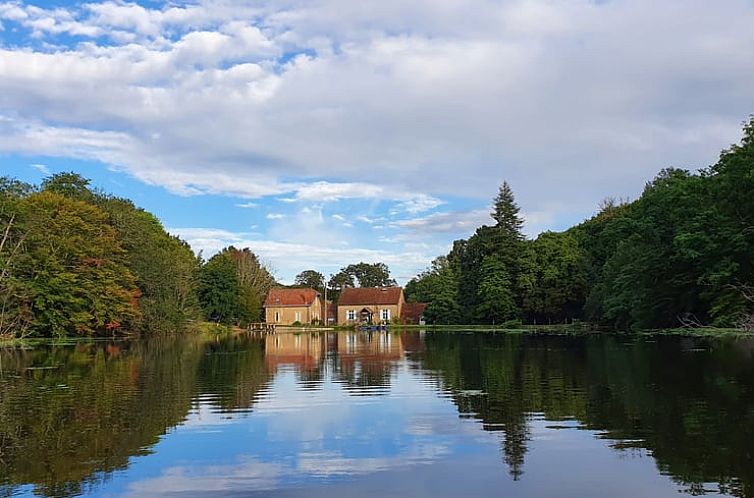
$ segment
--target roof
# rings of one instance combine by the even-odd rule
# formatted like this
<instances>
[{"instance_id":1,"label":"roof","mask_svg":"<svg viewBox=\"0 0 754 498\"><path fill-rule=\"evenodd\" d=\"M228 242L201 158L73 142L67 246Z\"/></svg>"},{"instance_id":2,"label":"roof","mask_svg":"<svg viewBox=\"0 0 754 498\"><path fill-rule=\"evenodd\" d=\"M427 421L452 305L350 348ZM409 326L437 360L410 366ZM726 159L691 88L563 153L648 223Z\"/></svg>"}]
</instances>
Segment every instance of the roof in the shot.
<instances>
[{"instance_id":1,"label":"roof","mask_svg":"<svg viewBox=\"0 0 754 498\"><path fill-rule=\"evenodd\" d=\"M405 303L402 309L401 314L401 318L404 322L412 324L418 324L424 312L428 305L427 303Z\"/></svg>"},{"instance_id":2,"label":"roof","mask_svg":"<svg viewBox=\"0 0 754 498\"><path fill-rule=\"evenodd\" d=\"M397 305L400 301L402 294L402 288L398 287L384 287L382 288L344 288L341 292L338 302L338 306L381 305Z\"/></svg>"},{"instance_id":3,"label":"roof","mask_svg":"<svg viewBox=\"0 0 754 498\"><path fill-rule=\"evenodd\" d=\"M264 307L283 306L310 306L315 300L319 294L316 290L309 288L274 288L269 291L264 303Z\"/></svg>"}]
</instances>

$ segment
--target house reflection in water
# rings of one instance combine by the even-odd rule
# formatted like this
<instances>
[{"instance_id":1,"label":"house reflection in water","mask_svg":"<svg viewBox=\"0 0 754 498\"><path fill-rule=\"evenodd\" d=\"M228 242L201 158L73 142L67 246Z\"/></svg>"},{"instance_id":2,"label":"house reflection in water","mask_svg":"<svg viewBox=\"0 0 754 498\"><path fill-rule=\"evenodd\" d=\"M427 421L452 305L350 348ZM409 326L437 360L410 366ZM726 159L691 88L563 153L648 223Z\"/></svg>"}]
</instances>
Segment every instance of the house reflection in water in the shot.
<instances>
[{"instance_id":1,"label":"house reflection in water","mask_svg":"<svg viewBox=\"0 0 754 498\"><path fill-rule=\"evenodd\" d=\"M307 371L319 369L325 350L325 339L324 334L298 334L283 333L265 336L265 362L269 370L274 373L280 365L295 365L300 371Z\"/></svg>"},{"instance_id":2,"label":"house reflection in water","mask_svg":"<svg viewBox=\"0 0 754 498\"><path fill-rule=\"evenodd\" d=\"M356 332L345 332L337 334L337 361L335 365L335 378L352 394L363 395L385 394L390 384L392 374L398 363L404 356L404 352L401 335L388 332L376 332L372 333Z\"/></svg>"},{"instance_id":3,"label":"house reflection in water","mask_svg":"<svg viewBox=\"0 0 754 498\"><path fill-rule=\"evenodd\" d=\"M319 377L325 368L332 369L335 379L347 388L388 387L393 368L405 357L403 334L396 334L389 332L377 332L369 333L353 331L304 334L292 334L282 333L265 336L265 361L268 369L273 373L282 365L292 365L306 378Z\"/></svg>"}]
</instances>

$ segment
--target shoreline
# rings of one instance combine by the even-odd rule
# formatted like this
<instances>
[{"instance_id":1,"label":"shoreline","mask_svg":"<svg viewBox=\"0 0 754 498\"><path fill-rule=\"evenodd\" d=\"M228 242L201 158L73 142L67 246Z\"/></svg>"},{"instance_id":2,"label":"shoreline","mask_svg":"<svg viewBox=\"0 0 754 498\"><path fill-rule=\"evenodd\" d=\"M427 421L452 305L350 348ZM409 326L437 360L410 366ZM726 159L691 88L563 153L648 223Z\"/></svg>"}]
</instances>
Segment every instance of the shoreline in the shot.
<instances>
[{"instance_id":1,"label":"shoreline","mask_svg":"<svg viewBox=\"0 0 754 498\"><path fill-rule=\"evenodd\" d=\"M720 339L754 339L754 332L748 332L736 329L707 327L703 328L683 328L630 331L606 330L593 326L578 324L580 325L523 325L515 328L484 325L387 325L387 332L418 331L445 333L471 333L547 335L568 335L575 336L598 335L614 335L626 337L656 337L667 336ZM115 336L70 337L57 338L45 337L35 337L0 339L0 348L32 348L36 346L62 346L104 341L127 341L148 338L147 336L133 335L119 335ZM216 326L209 321L198 324L192 324L184 331L163 335L188 334L205 334L220 335L246 333L247 331L238 327ZM274 333L296 334L345 331L354 330L354 327L327 326L329 327L282 327Z\"/></svg>"}]
</instances>

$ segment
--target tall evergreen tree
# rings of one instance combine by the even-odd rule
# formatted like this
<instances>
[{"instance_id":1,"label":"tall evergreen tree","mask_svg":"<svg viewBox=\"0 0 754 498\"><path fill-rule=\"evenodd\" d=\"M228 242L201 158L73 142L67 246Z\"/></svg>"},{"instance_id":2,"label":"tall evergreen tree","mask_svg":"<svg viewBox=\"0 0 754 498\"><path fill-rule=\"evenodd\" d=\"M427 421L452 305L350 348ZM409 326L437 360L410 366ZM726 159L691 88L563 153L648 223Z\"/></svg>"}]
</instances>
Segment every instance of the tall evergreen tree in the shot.
<instances>
[{"instance_id":1,"label":"tall evergreen tree","mask_svg":"<svg viewBox=\"0 0 754 498\"><path fill-rule=\"evenodd\" d=\"M506 180L500 187L497 195L494 200L491 216L496 222L496 228L506 236L514 239L523 240L522 230L523 226L523 221L519 214L520 210L515 201L513 192Z\"/></svg>"}]
</instances>

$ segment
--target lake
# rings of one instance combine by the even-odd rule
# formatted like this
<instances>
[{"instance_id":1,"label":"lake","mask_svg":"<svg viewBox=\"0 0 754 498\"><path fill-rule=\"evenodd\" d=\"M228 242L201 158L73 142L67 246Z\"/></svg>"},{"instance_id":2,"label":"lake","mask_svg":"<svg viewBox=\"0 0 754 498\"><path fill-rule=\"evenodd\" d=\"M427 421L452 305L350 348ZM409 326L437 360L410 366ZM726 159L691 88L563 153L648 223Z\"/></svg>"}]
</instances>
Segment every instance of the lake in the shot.
<instances>
[{"instance_id":1,"label":"lake","mask_svg":"<svg viewBox=\"0 0 754 498\"><path fill-rule=\"evenodd\" d=\"M162 337L148 340L94 342L0 351L0 496L93 496L112 497L221 496L326 497L381 496L409 497L502 496L531 497L678 497L680 493L692 495L754 497L754 341L606 335L556 336L429 332L325 332L314 334Z\"/></svg>"}]
</instances>

